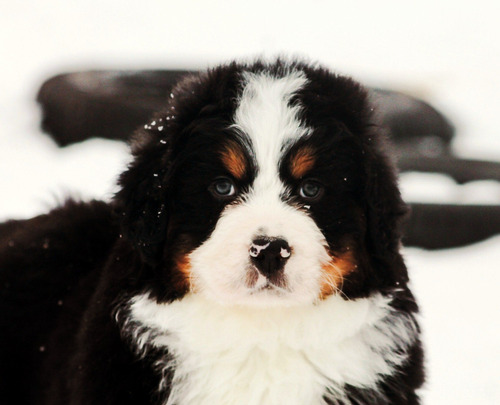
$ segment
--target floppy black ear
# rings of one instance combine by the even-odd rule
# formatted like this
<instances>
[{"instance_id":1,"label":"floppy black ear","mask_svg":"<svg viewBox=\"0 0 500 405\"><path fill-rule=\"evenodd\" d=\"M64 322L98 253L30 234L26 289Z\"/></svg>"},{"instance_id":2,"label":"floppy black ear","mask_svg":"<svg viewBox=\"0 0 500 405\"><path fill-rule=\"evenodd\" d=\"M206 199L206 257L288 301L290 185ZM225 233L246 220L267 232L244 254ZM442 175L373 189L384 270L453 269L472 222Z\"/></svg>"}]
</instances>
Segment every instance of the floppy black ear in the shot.
<instances>
[{"instance_id":1,"label":"floppy black ear","mask_svg":"<svg viewBox=\"0 0 500 405\"><path fill-rule=\"evenodd\" d=\"M170 207L168 187L169 182L170 152L165 137L160 138L149 133L145 130L140 130L136 134L132 150L135 158L127 170L120 176L119 183L121 190L116 194L114 202L116 211L120 217L122 236L131 243L140 254L142 260L151 265L157 264L160 259L162 251L166 238Z\"/></svg>"},{"instance_id":2,"label":"floppy black ear","mask_svg":"<svg viewBox=\"0 0 500 405\"><path fill-rule=\"evenodd\" d=\"M406 268L400 253L402 222L408 211L407 207L401 197L397 182L396 169L386 153L378 146L366 152L368 156L366 192L366 206L365 210L366 220L366 245L372 265L380 276L383 284L392 285L397 282L406 282L407 278Z\"/></svg>"},{"instance_id":3,"label":"floppy black ear","mask_svg":"<svg viewBox=\"0 0 500 405\"><path fill-rule=\"evenodd\" d=\"M151 122L138 130L132 138L132 152L135 159L129 167L121 176L119 182L121 189L115 197L115 206L121 218L122 234L140 254L143 261L153 266L161 260L163 249L168 237L169 216L172 211L172 197L171 188L173 148L181 148L187 138L180 135L212 97L212 89L203 87L204 74L187 75L177 83L166 100L164 110L153 117Z\"/></svg>"}]
</instances>

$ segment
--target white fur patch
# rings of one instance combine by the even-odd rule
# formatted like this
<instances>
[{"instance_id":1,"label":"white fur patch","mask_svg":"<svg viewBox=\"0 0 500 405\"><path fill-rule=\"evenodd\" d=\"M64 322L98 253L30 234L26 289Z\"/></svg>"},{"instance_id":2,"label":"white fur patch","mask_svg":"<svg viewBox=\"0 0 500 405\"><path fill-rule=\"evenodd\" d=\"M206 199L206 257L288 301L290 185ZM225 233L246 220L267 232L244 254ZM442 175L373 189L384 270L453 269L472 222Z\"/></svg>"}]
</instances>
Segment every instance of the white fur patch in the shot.
<instances>
[{"instance_id":1,"label":"white fur patch","mask_svg":"<svg viewBox=\"0 0 500 405\"><path fill-rule=\"evenodd\" d=\"M416 334L414 320L408 315L397 312L390 307L389 300L378 294L370 298L346 301L335 295L320 303L296 307L254 308L246 306L223 306L207 300L200 295L189 294L181 300L168 304L159 304L144 295L133 297L130 307L130 319L137 325L137 332L132 334L139 349L144 350L148 347L167 348L172 360L164 364L164 368L174 370L171 393L165 405L266 405L285 404L289 405L324 404L325 394L333 403L346 400L343 388L346 383L359 388L375 389L379 379L394 372L394 368L406 359L405 349L414 342Z\"/></svg>"},{"instance_id":2,"label":"white fur patch","mask_svg":"<svg viewBox=\"0 0 500 405\"><path fill-rule=\"evenodd\" d=\"M278 197L271 192L253 196L241 204L229 206L223 213L210 237L189 255L192 280L196 291L215 301L227 304L245 304L257 306L292 305L311 303L318 299L323 281L323 265L330 259L325 248L326 242L323 235L313 220L304 213L280 201ZM246 282L248 274L252 270L250 251L254 238L259 235L266 235L286 239L293 251L283 270L287 281L286 289L261 290L266 278L249 287Z\"/></svg>"}]
</instances>

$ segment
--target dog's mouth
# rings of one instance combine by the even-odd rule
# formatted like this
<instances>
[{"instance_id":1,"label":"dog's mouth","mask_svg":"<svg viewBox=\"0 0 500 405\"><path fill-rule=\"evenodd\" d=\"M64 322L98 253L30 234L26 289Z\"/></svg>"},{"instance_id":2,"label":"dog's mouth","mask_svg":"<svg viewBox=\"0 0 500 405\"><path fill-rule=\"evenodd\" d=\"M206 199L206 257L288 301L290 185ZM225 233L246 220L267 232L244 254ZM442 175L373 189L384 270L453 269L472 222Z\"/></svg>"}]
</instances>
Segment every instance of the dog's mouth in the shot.
<instances>
[{"instance_id":1,"label":"dog's mouth","mask_svg":"<svg viewBox=\"0 0 500 405\"><path fill-rule=\"evenodd\" d=\"M272 283L268 280L265 284L259 287L258 287L254 290L255 292L268 291L273 291L279 293L287 293L290 291L289 290L285 288Z\"/></svg>"},{"instance_id":2,"label":"dog's mouth","mask_svg":"<svg viewBox=\"0 0 500 405\"><path fill-rule=\"evenodd\" d=\"M248 288L252 289L252 292L269 291L283 291L289 292L287 285L287 278L283 270L274 274L270 274L264 275L253 265L248 265L247 270L245 284Z\"/></svg>"},{"instance_id":3,"label":"dog's mouth","mask_svg":"<svg viewBox=\"0 0 500 405\"><path fill-rule=\"evenodd\" d=\"M271 283L267 283L260 287L253 289L248 294L253 297L268 297L268 298L272 297L280 299L284 299L286 297L290 295L290 291L283 288L277 286Z\"/></svg>"},{"instance_id":4,"label":"dog's mouth","mask_svg":"<svg viewBox=\"0 0 500 405\"><path fill-rule=\"evenodd\" d=\"M290 294L291 292L288 286L285 274L274 275L271 277L260 274L256 268L252 266L250 266L247 273L246 285L249 290L250 295L257 295L261 294L279 296L284 296Z\"/></svg>"},{"instance_id":5,"label":"dog's mouth","mask_svg":"<svg viewBox=\"0 0 500 405\"><path fill-rule=\"evenodd\" d=\"M268 281L265 285L259 288L258 287L258 291L263 290L275 290L277 287Z\"/></svg>"}]
</instances>

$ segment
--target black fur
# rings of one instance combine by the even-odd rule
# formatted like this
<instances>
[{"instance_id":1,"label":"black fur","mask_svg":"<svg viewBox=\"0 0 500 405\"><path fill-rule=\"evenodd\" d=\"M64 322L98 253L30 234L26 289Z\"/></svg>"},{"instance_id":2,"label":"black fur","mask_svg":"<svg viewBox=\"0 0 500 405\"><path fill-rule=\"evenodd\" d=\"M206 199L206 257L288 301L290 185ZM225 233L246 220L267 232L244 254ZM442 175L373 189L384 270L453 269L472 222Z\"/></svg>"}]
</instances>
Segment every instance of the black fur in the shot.
<instances>
[{"instance_id":1,"label":"black fur","mask_svg":"<svg viewBox=\"0 0 500 405\"><path fill-rule=\"evenodd\" d=\"M321 204L313 204L309 213L320 225L332 251L342 250L347 243L354 247L359 267L345 278L342 291L349 298L365 297L376 291L396 294L393 305L400 311L413 314L418 308L407 286L407 272L399 251L400 239L399 224L406 211L400 197L393 168L385 154L383 136L371 123L371 111L365 90L354 81L301 63L279 62L269 65L260 62L247 66L234 63L186 78L177 85L164 110L135 134L134 161L120 179L121 190L111 205L98 202L84 203L70 202L46 215L25 221L8 222L0 226L0 331L0 402L7 404L83 405L88 404L161 404L157 390L160 380L154 363L169 354L152 351L144 357L137 356L123 332L125 301L136 294L147 291L161 303L183 298L189 287L175 260L200 245L211 234L225 205L233 202L214 199L208 189L215 173L226 173L218 154L229 140L242 145L250 141L228 129L241 88L241 71L246 70L254 72L268 71L277 76L285 75L290 69L303 70L310 82L291 101L304 106L303 121L315 130L309 139L299 141L289 153L306 141L319 151L313 175L329 185ZM354 404L418 404L415 390L423 383L422 350L417 336L408 362L389 380L382 382L377 393L346 386ZM257 169L250 158L247 173L236 183L240 190L249 189ZM299 185L284 163L280 169L280 177L295 190ZM301 206L300 200L293 195L288 203Z\"/></svg>"}]
</instances>

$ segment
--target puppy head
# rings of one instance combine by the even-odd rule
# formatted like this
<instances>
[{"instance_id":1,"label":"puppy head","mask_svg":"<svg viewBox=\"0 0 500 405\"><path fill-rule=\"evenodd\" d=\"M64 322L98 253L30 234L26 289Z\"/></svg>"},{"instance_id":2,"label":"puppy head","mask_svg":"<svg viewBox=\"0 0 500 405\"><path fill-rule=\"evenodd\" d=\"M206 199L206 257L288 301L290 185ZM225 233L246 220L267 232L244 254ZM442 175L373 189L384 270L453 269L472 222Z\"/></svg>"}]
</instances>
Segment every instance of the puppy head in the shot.
<instances>
[{"instance_id":1,"label":"puppy head","mask_svg":"<svg viewBox=\"0 0 500 405\"><path fill-rule=\"evenodd\" d=\"M352 80L306 64L277 61L272 64L256 63L252 65L231 64L184 80L174 89L166 109L136 134L135 161L121 179L122 189L115 200L122 213L124 234L154 275L151 287L161 300L176 299L190 291L227 304L263 306L312 303L338 293L351 298L367 295L374 289L389 288L406 280L406 273L399 252L398 220L404 212L392 168L380 150L380 136L370 124L370 110L364 89Z\"/></svg>"}]
</instances>

